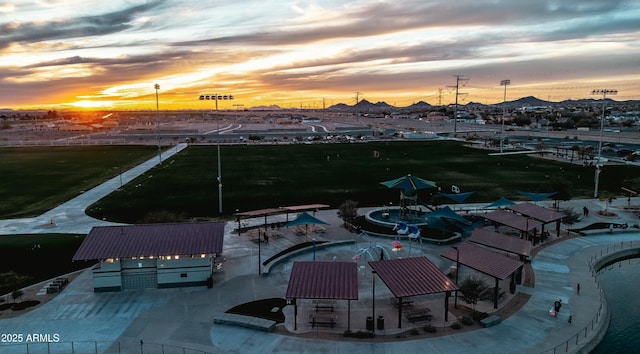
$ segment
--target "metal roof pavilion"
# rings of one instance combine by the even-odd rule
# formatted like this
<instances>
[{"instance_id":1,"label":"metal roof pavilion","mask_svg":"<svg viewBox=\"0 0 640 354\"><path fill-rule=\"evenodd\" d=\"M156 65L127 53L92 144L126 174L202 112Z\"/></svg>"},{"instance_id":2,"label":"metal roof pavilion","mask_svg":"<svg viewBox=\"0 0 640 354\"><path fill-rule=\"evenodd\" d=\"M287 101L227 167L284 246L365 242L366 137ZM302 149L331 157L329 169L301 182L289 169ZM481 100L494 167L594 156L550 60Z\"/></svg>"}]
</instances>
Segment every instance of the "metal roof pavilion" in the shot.
<instances>
[{"instance_id":1,"label":"metal roof pavilion","mask_svg":"<svg viewBox=\"0 0 640 354\"><path fill-rule=\"evenodd\" d=\"M511 236L480 228L476 228L472 232L468 241L503 251L516 254L525 257L529 257L531 252L531 243L526 240Z\"/></svg>"},{"instance_id":2,"label":"metal roof pavilion","mask_svg":"<svg viewBox=\"0 0 640 354\"><path fill-rule=\"evenodd\" d=\"M171 255L218 254L222 252L224 237L224 222L199 222L197 223L170 223L112 226L99 226L93 227L80 246L73 257L73 261L82 260L99 260L111 258L153 257Z\"/></svg>"}]
</instances>

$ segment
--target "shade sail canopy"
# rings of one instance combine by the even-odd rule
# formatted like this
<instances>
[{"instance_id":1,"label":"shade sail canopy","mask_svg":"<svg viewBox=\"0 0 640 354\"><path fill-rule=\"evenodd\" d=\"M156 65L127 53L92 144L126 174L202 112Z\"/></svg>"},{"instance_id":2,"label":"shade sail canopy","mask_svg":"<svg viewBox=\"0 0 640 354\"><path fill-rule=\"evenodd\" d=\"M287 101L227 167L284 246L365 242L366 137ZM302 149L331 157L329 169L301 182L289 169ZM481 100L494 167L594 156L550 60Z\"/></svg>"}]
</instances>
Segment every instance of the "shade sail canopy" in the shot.
<instances>
[{"instance_id":1,"label":"shade sail canopy","mask_svg":"<svg viewBox=\"0 0 640 354\"><path fill-rule=\"evenodd\" d=\"M441 270L425 257L414 257L398 259L388 259L368 262L371 267L379 276L395 297L403 297L454 291L458 289L454 282L445 275Z\"/></svg>"},{"instance_id":2,"label":"shade sail canopy","mask_svg":"<svg viewBox=\"0 0 640 354\"><path fill-rule=\"evenodd\" d=\"M107 226L99 226L93 227L80 246L73 257L73 261L82 260L99 260L113 258L152 257L173 255L217 254L222 252L224 237L224 222L200 222L196 223L155 224L137 225Z\"/></svg>"},{"instance_id":3,"label":"shade sail canopy","mask_svg":"<svg viewBox=\"0 0 640 354\"><path fill-rule=\"evenodd\" d=\"M468 225L472 223L466 219L458 214L449 207L445 206L433 212L428 213L425 215L429 218L441 218L454 220Z\"/></svg>"},{"instance_id":4,"label":"shade sail canopy","mask_svg":"<svg viewBox=\"0 0 640 354\"><path fill-rule=\"evenodd\" d=\"M560 220L567 216L563 213L559 212L540 206L530 203L522 203L506 208L508 209L529 217L533 218L542 222L547 223Z\"/></svg>"},{"instance_id":5,"label":"shade sail canopy","mask_svg":"<svg viewBox=\"0 0 640 354\"><path fill-rule=\"evenodd\" d=\"M526 240L480 228L477 228L472 231L469 241L474 243L515 254L527 257L529 257L531 253L531 242Z\"/></svg>"},{"instance_id":6,"label":"shade sail canopy","mask_svg":"<svg viewBox=\"0 0 640 354\"><path fill-rule=\"evenodd\" d=\"M516 191L521 194L526 196L532 200L536 202L543 200L547 198L556 194L557 192L537 193L522 191Z\"/></svg>"},{"instance_id":7,"label":"shade sail canopy","mask_svg":"<svg viewBox=\"0 0 640 354\"><path fill-rule=\"evenodd\" d=\"M446 197L458 203L462 203L470 196L475 192L455 193L447 193L437 192L438 194Z\"/></svg>"},{"instance_id":8,"label":"shade sail canopy","mask_svg":"<svg viewBox=\"0 0 640 354\"><path fill-rule=\"evenodd\" d=\"M539 227L544 224L542 222L529 217L523 216L515 213L502 210L496 210L491 212L478 215L486 219L491 220L503 225L511 227L517 230L522 231L528 232Z\"/></svg>"},{"instance_id":9,"label":"shade sail canopy","mask_svg":"<svg viewBox=\"0 0 640 354\"><path fill-rule=\"evenodd\" d=\"M303 212L295 219L285 224L285 226L290 227L288 226L304 225L315 224L324 225L328 225L328 223L318 219L311 215L306 212Z\"/></svg>"},{"instance_id":10,"label":"shade sail canopy","mask_svg":"<svg viewBox=\"0 0 640 354\"><path fill-rule=\"evenodd\" d=\"M417 177L408 174L408 175L398 178L389 181L381 182L381 184L389 188L394 188L413 191L430 188L437 188L436 183L432 181L427 180Z\"/></svg>"},{"instance_id":11,"label":"shade sail canopy","mask_svg":"<svg viewBox=\"0 0 640 354\"><path fill-rule=\"evenodd\" d=\"M516 203L504 197L500 197L498 200L486 206L485 208L499 208L509 206L517 204Z\"/></svg>"},{"instance_id":12,"label":"shade sail canopy","mask_svg":"<svg viewBox=\"0 0 640 354\"><path fill-rule=\"evenodd\" d=\"M457 246L457 250L452 248L442 254L443 257L455 262L457 260L461 264L478 271L498 279L503 280L515 272L518 268L522 267L524 263L501 254L481 247L468 242L464 242Z\"/></svg>"},{"instance_id":13,"label":"shade sail canopy","mask_svg":"<svg viewBox=\"0 0 640 354\"><path fill-rule=\"evenodd\" d=\"M328 262L296 261L293 264L286 294L286 298L313 299L325 299L354 300L358 300L358 278L357 263L353 262Z\"/></svg>"}]
</instances>

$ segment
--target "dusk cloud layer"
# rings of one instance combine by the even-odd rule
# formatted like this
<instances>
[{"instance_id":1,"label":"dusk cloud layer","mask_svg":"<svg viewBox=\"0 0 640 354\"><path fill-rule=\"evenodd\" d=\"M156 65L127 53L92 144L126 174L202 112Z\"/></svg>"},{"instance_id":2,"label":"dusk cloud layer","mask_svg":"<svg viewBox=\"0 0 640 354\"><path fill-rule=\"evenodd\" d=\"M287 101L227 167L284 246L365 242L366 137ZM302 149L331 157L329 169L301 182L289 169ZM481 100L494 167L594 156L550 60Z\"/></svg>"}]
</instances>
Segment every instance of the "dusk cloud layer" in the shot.
<instances>
[{"instance_id":1,"label":"dusk cloud layer","mask_svg":"<svg viewBox=\"0 0 640 354\"><path fill-rule=\"evenodd\" d=\"M453 102L457 74L469 79L464 88L465 100L492 103L502 100L501 79L510 79L509 95L515 98L532 95L551 100L589 97L592 89L610 88L619 90L618 99L640 99L640 3L636 0L566 0L350 1L279 1L273 0L223 1L33 0L0 4L0 107L21 108L82 107L155 108L155 83L159 84L163 108L205 108L207 103L196 100L200 93L232 93L238 105L278 104L284 107L319 106L323 99L353 104L356 91L364 99L407 105L421 100L433 104Z\"/></svg>"}]
</instances>

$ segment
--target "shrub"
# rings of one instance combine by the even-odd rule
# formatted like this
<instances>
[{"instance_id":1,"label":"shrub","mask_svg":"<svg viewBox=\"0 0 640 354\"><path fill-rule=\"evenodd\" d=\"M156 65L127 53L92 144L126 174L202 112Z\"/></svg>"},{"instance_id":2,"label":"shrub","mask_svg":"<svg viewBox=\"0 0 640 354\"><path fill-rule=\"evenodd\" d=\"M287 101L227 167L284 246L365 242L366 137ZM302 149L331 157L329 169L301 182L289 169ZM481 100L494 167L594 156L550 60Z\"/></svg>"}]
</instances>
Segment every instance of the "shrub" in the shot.
<instances>
[{"instance_id":1,"label":"shrub","mask_svg":"<svg viewBox=\"0 0 640 354\"><path fill-rule=\"evenodd\" d=\"M428 333L435 333L437 331L436 327L432 326L434 325L429 324L424 327L424 331Z\"/></svg>"},{"instance_id":2,"label":"shrub","mask_svg":"<svg viewBox=\"0 0 640 354\"><path fill-rule=\"evenodd\" d=\"M452 329L456 329L457 330L462 328L462 324L460 322L456 321L457 322L454 322L451 326Z\"/></svg>"},{"instance_id":3,"label":"shrub","mask_svg":"<svg viewBox=\"0 0 640 354\"><path fill-rule=\"evenodd\" d=\"M465 325L473 325L474 323L474 322L471 316L465 315L461 317L461 323Z\"/></svg>"}]
</instances>

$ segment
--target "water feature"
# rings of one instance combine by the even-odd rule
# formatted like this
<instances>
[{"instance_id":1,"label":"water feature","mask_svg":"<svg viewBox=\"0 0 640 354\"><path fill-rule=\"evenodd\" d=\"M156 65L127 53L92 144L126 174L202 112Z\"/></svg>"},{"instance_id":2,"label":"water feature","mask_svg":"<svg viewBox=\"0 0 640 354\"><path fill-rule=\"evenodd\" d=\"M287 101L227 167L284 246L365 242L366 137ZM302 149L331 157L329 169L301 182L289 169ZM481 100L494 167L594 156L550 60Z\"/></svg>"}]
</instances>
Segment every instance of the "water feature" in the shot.
<instances>
[{"instance_id":1,"label":"water feature","mask_svg":"<svg viewBox=\"0 0 640 354\"><path fill-rule=\"evenodd\" d=\"M598 277L601 285L604 290L611 313L611 321L605 337L592 353L596 354L615 353L636 353L640 347L640 334L638 330L640 326L640 299L637 292L640 281L640 259L634 258L612 264L601 271Z\"/></svg>"},{"instance_id":2,"label":"water feature","mask_svg":"<svg viewBox=\"0 0 640 354\"><path fill-rule=\"evenodd\" d=\"M375 209L365 214L365 219L369 222L376 225L392 228L396 225L396 223L401 221L418 226L427 226L426 213L421 210L411 210L401 215L400 208L390 208L382 207L384 208Z\"/></svg>"}]
</instances>

